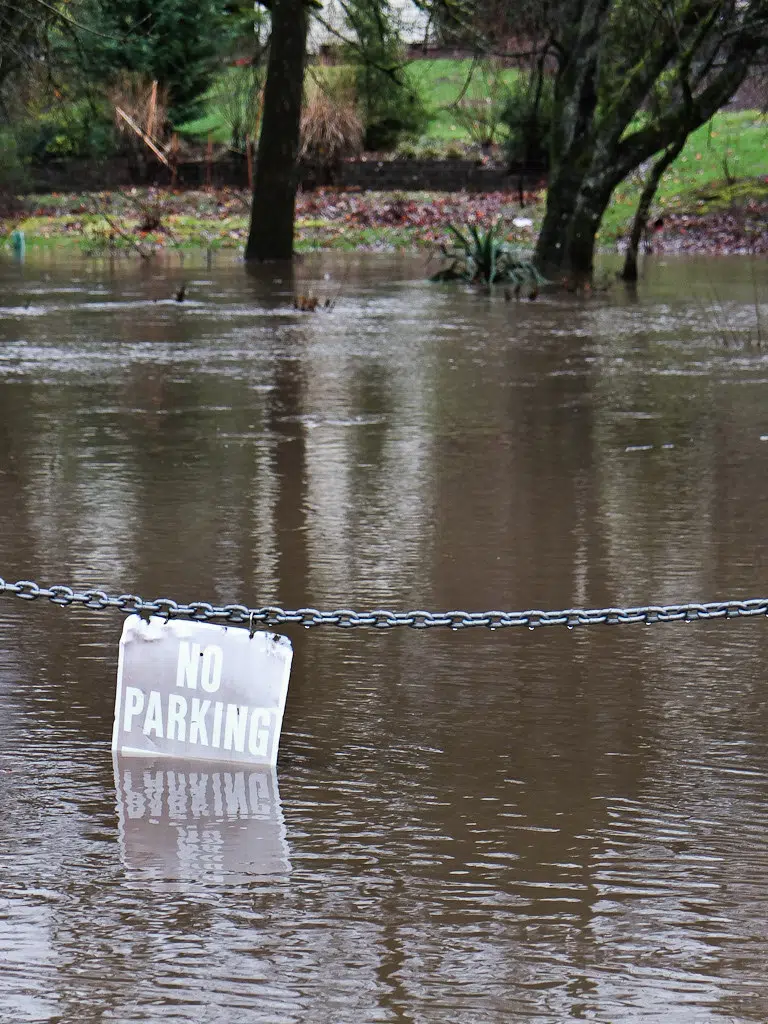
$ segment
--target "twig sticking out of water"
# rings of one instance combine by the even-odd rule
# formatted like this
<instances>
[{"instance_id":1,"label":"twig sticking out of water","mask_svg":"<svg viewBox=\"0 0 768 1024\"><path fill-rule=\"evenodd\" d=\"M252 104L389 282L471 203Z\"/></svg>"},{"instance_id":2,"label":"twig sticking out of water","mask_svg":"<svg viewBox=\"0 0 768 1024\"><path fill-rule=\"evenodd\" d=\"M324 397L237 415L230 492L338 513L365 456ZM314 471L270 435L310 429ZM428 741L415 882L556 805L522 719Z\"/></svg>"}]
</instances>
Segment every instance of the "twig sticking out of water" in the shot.
<instances>
[{"instance_id":1,"label":"twig sticking out of water","mask_svg":"<svg viewBox=\"0 0 768 1024\"><path fill-rule=\"evenodd\" d=\"M335 294L332 298L327 298L325 302L325 307L330 310L334 308L346 284L350 270L350 263L346 267Z\"/></svg>"},{"instance_id":2,"label":"twig sticking out of water","mask_svg":"<svg viewBox=\"0 0 768 1024\"><path fill-rule=\"evenodd\" d=\"M294 298L294 306L297 310L304 311L313 312L319 309L333 310L341 294L347 279L349 268L347 268L344 275L341 280L335 293L332 297L329 296L322 300L311 291L297 294Z\"/></svg>"},{"instance_id":3,"label":"twig sticking out of water","mask_svg":"<svg viewBox=\"0 0 768 1024\"><path fill-rule=\"evenodd\" d=\"M756 326L756 344L758 349L762 349L763 336L761 306L756 275L756 262L753 256L751 263L751 274L753 286L753 300L755 312Z\"/></svg>"},{"instance_id":4,"label":"twig sticking out of water","mask_svg":"<svg viewBox=\"0 0 768 1024\"><path fill-rule=\"evenodd\" d=\"M298 294L294 299L294 306L297 310L305 312L313 312L319 309L325 309L329 310L333 308L334 300L328 297L324 300L310 293L308 294Z\"/></svg>"}]
</instances>

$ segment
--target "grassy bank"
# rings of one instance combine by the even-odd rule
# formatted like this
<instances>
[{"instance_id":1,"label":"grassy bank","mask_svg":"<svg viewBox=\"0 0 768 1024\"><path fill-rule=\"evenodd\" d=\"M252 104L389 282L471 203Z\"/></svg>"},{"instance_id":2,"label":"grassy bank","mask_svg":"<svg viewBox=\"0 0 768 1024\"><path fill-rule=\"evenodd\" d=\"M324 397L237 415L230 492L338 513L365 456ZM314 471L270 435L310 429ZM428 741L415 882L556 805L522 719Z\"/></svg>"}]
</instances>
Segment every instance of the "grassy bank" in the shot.
<instances>
[{"instance_id":1,"label":"grassy bank","mask_svg":"<svg viewBox=\"0 0 768 1024\"><path fill-rule=\"evenodd\" d=\"M730 209L740 209L751 202L764 203L768 197L768 123L763 115L758 111L721 112L690 136L683 151L663 177L655 201L654 217L687 216L706 218ZM633 217L641 191L644 177L643 172L637 172L617 188L602 224L599 238L602 245L610 246L625 235Z\"/></svg>"}]
</instances>

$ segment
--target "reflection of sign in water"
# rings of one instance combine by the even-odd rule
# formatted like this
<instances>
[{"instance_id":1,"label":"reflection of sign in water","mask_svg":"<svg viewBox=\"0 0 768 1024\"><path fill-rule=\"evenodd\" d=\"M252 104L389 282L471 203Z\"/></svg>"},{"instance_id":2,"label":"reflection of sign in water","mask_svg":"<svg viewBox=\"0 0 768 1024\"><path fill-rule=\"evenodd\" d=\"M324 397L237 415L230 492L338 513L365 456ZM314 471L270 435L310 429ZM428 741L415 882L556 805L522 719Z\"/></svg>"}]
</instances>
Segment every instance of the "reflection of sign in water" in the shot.
<instances>
[{"instance_id":1,"label":"reflection of sign in water","mask_svg":"<svg viewBox=\"0 0 768 1024\"><path fill-rule=\"evenodd\" d=\"M287 638L260 631L251 636L248 630L206 623L128 616L121 636L112 749L126 753L178 756L182 758L275 765L292 657L291 645Z\"/></svg>"},{"instance_id":2,"label":"reflection of sign in water","mask_svg":"<svg viewBox=\"0 0 768 1024\"><path fill-rule=\"evenodd\" d=\"M238 882L263 875L288 873L290 865L275 770L271 767L252 768L220 765L191 765L166 758L151 760L114 754L114 763L120 843L126 868L160 879L211 880Z\"/></svg>"}]
</instances>

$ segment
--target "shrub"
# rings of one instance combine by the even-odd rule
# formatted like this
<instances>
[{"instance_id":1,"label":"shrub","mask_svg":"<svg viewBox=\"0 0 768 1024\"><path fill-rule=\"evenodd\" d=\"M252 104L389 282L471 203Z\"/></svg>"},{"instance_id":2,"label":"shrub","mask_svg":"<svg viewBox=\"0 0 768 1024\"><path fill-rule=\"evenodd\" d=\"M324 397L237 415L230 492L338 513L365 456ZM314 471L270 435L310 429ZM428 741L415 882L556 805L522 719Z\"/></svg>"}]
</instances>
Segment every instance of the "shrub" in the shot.
<instances>
[{"instance_id":1,"label":"shrub","mask_svg":"<svg viewBox=\"0 0 768 1024\"><path fill-rule=\"evenodd\" d=\"M395 157L399 159L432 160L440 159L449 160L458 160L467 159L468 154L467 147L458 142L452 141L444 141L432 139L423 139L417 142L412 140L404 140L399 143L395 152Z\"/></svg>"},{"instance_id":2,"label":"shrub","mask_svg":"<svg viewBox=\"0 0 768 1024\"><path fill-rule=\"evenodd\" d=\"M363 124L356 105L352 83L339 75L324 75L310 80L301 119L301 158L326 170L333 170L343 158L359 154L362 148L363 136Z\"/></svg>"},{"instance_id":3,"label":"shrub","mask_svg":"<svg viewBox=\"0 0 768 1024\"><path fill-rule=\"evenodd\" d=\"M54 105L38 111L31 111L32 115L18 126L16 132L18 147L22 157L40 164L50 157L57 157L102 159L114 153L116 146L116 139L111 110L106 103L95 104L85 100L69 101L59 101Z\"/></svg>"},{"instance_id":4,"label":"shrub","mask_svg":"<svg viewBox=\"0 0 768 1024\"><path fill-rule=\"evenodd\" d=\"M230 137L229 143L232 149L239 152L244 152L248 143L258 137L265 72L263 67L256 63L251 65L237 66L230 69L226 75L221 77L209 96L210 108L216 110L221 120L229 129Z\"/></svg>"},{"instance_id":5,"label":"shrub","mask_svg":"<svg viewBox=\"0 0 768 1024\"><path fill-rule=\"evenodd\" d=\"M395 155L397 158L405 160L412 160L418 157L418 147L416 143L411 140L404 140L398 144Z\"/></svg>"},{"instance_id":6,"label":"shrub","mask_svg":"<svg viewBox=\"0 0 768 1024\"><path fill-rule=\"evenodd\" d=\"M445 147L443 154L443 157L448 160L462 160L467 158L467 153L466 148L457 142L449 142Z\"/></svg>"},{"instance_id":7,"label":"shrub","mask_svg":"<svg viewBox=\"0 0 768 1024\"><path fill-rule=\"evenodd\" d=\"M116 76L115 82L108 95L115 111L115 125L124 149L143 151L145 144L135 132L117 113L118 108L124 111L134 123L155 140L162 140L168 126L167 105L167 92L159 87L157 82L153 82L136 73L122 72Z\"/></svg>"},{"instance_id":8,"label":"shrub","mask_svg":"<svg viewBox=\"0 0 768 1024\"><path fill-rule=\"evenodd\" d=\"M418 137L428 125L429 116L421 97L408 80L399 82L383 72L370 67L362 75L364 82L362 102L365 126L364 139L365 150L387 152L395 148L401 139Z\"/></svg>"},{"instance_id":9,"label":"shrub","mask_svg":"<svg viewBox=\"0 0 768 1024\"><path fill-rule=\"evenodd\" d=\"M502 117L508 133L505 148L507 159L511 162L534 162L546 167L549 161L549 142L554 106L554 82L549 76L530 75L526 77L521 76L510 89Z\"/></svg>"}]
</instances>

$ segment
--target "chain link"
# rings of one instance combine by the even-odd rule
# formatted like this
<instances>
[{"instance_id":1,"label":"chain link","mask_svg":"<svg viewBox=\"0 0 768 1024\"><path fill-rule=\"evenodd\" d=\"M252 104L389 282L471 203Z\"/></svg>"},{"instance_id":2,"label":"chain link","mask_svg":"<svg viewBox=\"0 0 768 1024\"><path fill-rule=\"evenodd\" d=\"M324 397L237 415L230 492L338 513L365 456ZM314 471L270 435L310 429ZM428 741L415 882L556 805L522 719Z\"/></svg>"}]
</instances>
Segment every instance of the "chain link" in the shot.
<instances>
[{"instance_id":1,"label":"chain link","mask_svg":"<svg viewBox=\"0 0 768 1024\"><path fill-rule=\"evenodd\" d=\"M313 608L288 610L275 605L252 609L238 604L219 606L200 601L184 604L164 597L148 601L134 594L111 596L101 590L78 591L65 585L45 587L29 579L11 583L0 578L0 594L12 594L24 600L46 599L60 606L78 605L91 610L115 609L125 614L153 615L168 619L177 618L226 624L274 626L296 623L307 628L329 624L344 629L365 626L383 630L405 625L414 629L445 627L453 630L479 626L491 629L514 627L537 628L552 625L564 625L568 628L585 625L672 622L692 622L704 620L768 615L768 598L700 603L643 606L624 608L505 611L468 612L460 610L437 612L422 610L399 612L382 609L360 612L349 609L323 611Z\"/></svg>"}]
</instances>

